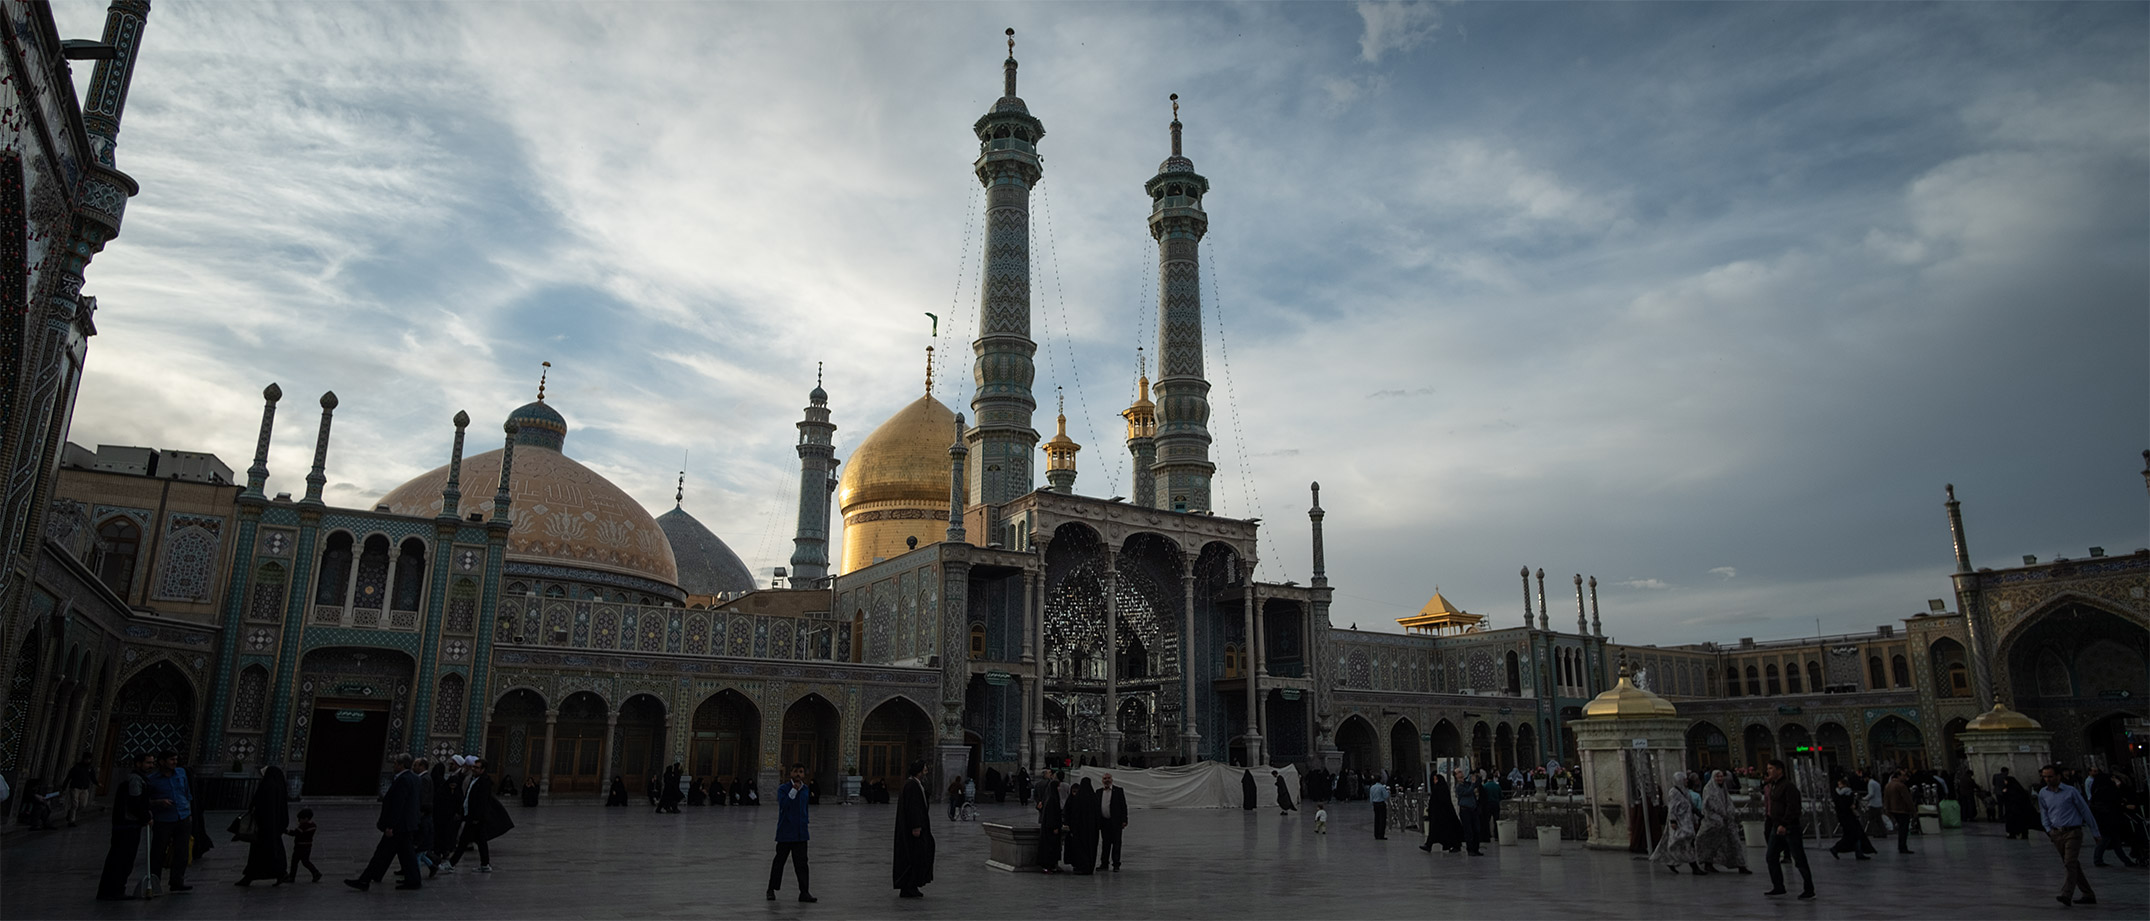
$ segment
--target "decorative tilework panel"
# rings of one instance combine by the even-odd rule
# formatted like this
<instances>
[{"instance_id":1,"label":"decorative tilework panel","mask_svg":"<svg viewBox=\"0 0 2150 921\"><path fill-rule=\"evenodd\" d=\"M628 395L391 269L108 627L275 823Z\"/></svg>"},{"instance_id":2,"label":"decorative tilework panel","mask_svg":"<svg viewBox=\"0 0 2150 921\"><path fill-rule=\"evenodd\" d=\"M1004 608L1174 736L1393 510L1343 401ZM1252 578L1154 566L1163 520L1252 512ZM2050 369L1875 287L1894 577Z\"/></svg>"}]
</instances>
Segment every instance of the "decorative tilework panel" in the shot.
<instances>
[{"instance_id":1,"label":"decorative tilework panel","mask_svg":"<svg viewBox=\"0 0 2150 921\"><path fill-rule=\"evenodd\" d=\"M168 515L158 586L154 596L157 600L191 602L209 602L224 518L215 516L185 515Z\"/></svg>"},{"instance_id":2,"label":"decorative tilework panel","mask_svg":"<svg viewBox=\"0 0 2150 921\"><path fill-rule=\"evenodd\" d=\"M285 607L288 574L283 563L268 561L262 563L256 570L251 588L248 615L251 620L273 623L281 621Z\"/></svg>"}]
</instances>

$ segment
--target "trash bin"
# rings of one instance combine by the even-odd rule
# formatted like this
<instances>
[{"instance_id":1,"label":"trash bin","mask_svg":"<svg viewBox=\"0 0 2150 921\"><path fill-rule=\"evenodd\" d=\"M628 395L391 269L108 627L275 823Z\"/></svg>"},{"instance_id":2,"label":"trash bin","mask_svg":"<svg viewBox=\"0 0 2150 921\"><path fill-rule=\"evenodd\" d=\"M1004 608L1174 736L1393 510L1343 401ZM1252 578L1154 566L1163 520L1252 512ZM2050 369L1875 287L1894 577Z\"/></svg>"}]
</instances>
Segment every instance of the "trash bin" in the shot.
<instances>
[{"instance_id":1,"label":"trash bin","mask_svg":"<svg viewBox=\"0 0 2150 921\"><path fill-rule=\"evenodd\" d=\"M1944 829L1951 829L1960 828L1962 824L1961 807L1957 801L1951 800L1944 800L1939 805L1940 826Z\"/></svg>"},{"instance_id":2,"label":"trash bin","mask_svg":"<svg viewBox=\"0 0 2150 921\"><path fill-rule=\"evenodd\" d=\"M1556 856L1560 854L1561 846L1562 830L1560 826L1538 826L1536 830L1539 852L1540 856Z\"/></svg>"},{"instance_id":3,"label":"trash bin","mask_svg":"<svg viewBox=\"0 0 2150 921\"><path fill-rule=\"evenodd\" d=\"M1519 819L1501 819L1496 821L1496 833L1499 845L1504 846L1516 846L1519 839Z\"/></svg>"}]
</instances>

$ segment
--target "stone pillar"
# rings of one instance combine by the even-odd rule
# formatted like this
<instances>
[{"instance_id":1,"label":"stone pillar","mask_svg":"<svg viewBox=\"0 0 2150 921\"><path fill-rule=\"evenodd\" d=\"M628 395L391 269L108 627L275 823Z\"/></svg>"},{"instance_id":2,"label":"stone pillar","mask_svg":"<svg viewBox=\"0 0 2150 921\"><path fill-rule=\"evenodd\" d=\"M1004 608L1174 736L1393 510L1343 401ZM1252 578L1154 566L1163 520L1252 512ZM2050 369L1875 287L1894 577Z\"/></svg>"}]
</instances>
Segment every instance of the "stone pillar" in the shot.
<instances>
[{"instance_id":1,"label":"stone pillar","mask_svg":"<svg viewBox=\"0 0 2150 921\"><path fill-rule=\"evenodd\" d=\"M1047 664L1055 652L1048 647L1043 630L1044 611L1049 591L1049 571L1046 566L1047 551L1052 539L1049 534L1032 534L1032 542L1036 555L1035 593L1025 597L1030 605L1026 610L1029 631L1035 639L1036 649L1030 693L1030 711L1029 736L1031 741L1030 768L1033 773L1043 769L1049 732L1043 721Z\"/></svg>"},{"instance_id":2,"label":"stone pillar","mask_svg":"<svg viewBox=\"0 0 2150 921\"><path fill-rule=\"evenodd\" d=\"M1254 652L1254 664L1255 674L1259 677L1267 677L1266 658L1267 650L1265 624L1265 613L1259 593L1259 585L1250 579L1247 584L1248 601L1253 617L1253 635L1249 646Z\"/></svg>"},{"instance_id":3,"label":"stone pillar","mask_svg":"<svg viewBox=\"0 0 2150 921\"><path fill-rule=\"evenodd\" d=\"M618 775L618 768L614 760L617 753L614 748L614 740L617 734L618 714L616 710L608 714L605 735L601 741L600 774L600 792L609 792L609 781Z\"/></svg>"},{"instance_id":4,"label":"stone pillar","mask_svg":"<svg viewBox=\"0 0 2150 921\"><path fill-rule=\"evenodd\" d=\"M1122 733L1118 725L1117 668L1117 552L1107 547L1103 553L1104 567L1103 589L1105 596L1106 619L1104 644L1105 674L1104 728L1103 733L1106 750L1106 767L1110 769L1118 766L1119 748Z\"/></svg>"},{"instance_id":5,"label":"stone pillar","mask_svg":"<svg viewBox=\"0 0 2150 921\"><path fill-rule=\"evenodd\" d=\"M1201 736L1197 711L1195 647L1195 578L1194 571L1198 558L1197 553L1183 553L1183 638L1181 646L1181 667L1184 695L1181 737L1185 760L1191 765L1199 760Z\"/></svg>"},{"instance_id":6,"label":"stone pillar","mask_svg":"<svg viewBox=\"0 0 2150 921\"><path fill-rule=\"evenodd\" d=\"M542 769L539 781L540 793L549 797L551 775L553 771L553 760L555 756L555 734L559 713L558 709L547 709L546 714L546 726L541 759Z\"/></svg>"}]
</instances>

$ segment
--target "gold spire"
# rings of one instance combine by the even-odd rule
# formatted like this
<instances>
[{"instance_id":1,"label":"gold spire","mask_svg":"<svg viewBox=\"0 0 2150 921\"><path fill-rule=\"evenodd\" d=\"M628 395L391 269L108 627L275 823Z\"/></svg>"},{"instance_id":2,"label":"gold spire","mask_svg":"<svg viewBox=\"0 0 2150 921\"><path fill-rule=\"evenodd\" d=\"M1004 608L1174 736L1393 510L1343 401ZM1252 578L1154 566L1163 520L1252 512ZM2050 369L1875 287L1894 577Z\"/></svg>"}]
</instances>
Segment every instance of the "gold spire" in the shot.
<instances>
[{"instance_id":1,"label":"gold spire","mask_svg":"<svg viewBox=\"0 0 2150 921\"><path fill-rule=\"evenodd\" d=\"M925 394L930 396L933 389L933 357L934 347L928 344L926 351Z\"/></svg>"},{"instance_id":2,"label":"gold spire","mask_svg":"<svg viewBox=\"0 0 2150 921\"><path fill-rule=\"evenodd\" d=\"M1155 437L1157 427L1155 403L1151 400L1149 392L1149 380L1146 373L1146 356L1138 347L1138 396L1134 403L1120 415L1127 421L1127 439Z\"/></svg>"},{"instance_id":3,"label":"gold spire","mask_svg":"<svg viewBox=\"0 0 2150 921\"><path fill-rule=\"evenodd\" d=\"M541 378L537 395L537 400L542 403L545 397L546 381L551 365L550 361L542 361L542 367L547 370L541 371Z\"/></svg>"},{"instance_id":4,"label":"gold spire","mask_svg":"<svg viewBox=\"0 0 2150 921\"><path fill-rule=\"evenodd\" d=\"M1677 716L1676 707L1669 701L1658 695L1638 687L1633 683L1628 663L1623 655L1618 670L1618 681L1615 687L1599 695L1584 707L1584 718L1628 719Z\"/></svg>"},{"instance_id":5,"label":"gold spire","mask_svg":"<svg viewBox=\"0 0 2150 921\"><path fill-rule=\"evenodd\" d=\"M1082 447L1072 440L1067 433L1067 419L1064 412L1064 392L1060 392L1060 388L1056 387L1058 394L1059 413L1057 419L1057 434L1041 447L1048 455L1048 470L1075 470L1075 455Z\"/></svg>"}]
</instances>

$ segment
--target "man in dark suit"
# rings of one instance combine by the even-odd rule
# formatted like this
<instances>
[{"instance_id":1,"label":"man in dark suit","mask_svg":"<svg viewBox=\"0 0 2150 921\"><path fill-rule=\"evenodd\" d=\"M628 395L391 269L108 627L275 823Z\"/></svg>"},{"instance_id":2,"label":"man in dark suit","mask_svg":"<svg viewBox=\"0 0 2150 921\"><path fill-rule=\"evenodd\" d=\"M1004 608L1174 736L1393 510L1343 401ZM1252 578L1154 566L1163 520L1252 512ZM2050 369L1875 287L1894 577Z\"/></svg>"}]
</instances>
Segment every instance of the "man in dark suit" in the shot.
<instances>
[{"instance_id":1,"label":"man in dark suit","mask_svg":"<svg viewBox=\"0 0 2150 921\"><path fill-rule=\"evenodd\" d=\"M362 891L384 878L392 857L398 861L404 878L395 888L414 890L421 888L421 877L414 847L415 836L420 823L420 779L411 769L414 757L404 752L392 760L397 771L382 799L377 828L384 833L368 865L358 878L343 880L347 886Z\"/></svg>"},{"instance_id":2,"label":"man in dark suit","mask_svg":"<svg viewBox=\"0 0 2150 921\"><path fill-rule=\"evenodd\" d=\"M1122 833L1128 822L1128 811L1124 790L1116 786L1110 773L1102 775L1102 787L1099 793L1099 805L1101 814L1100 831L1102 847L1098 865L1100 869L1109 866L1115 873L1120 869L1121 857Z\"/></svg>"}]
</instances>

